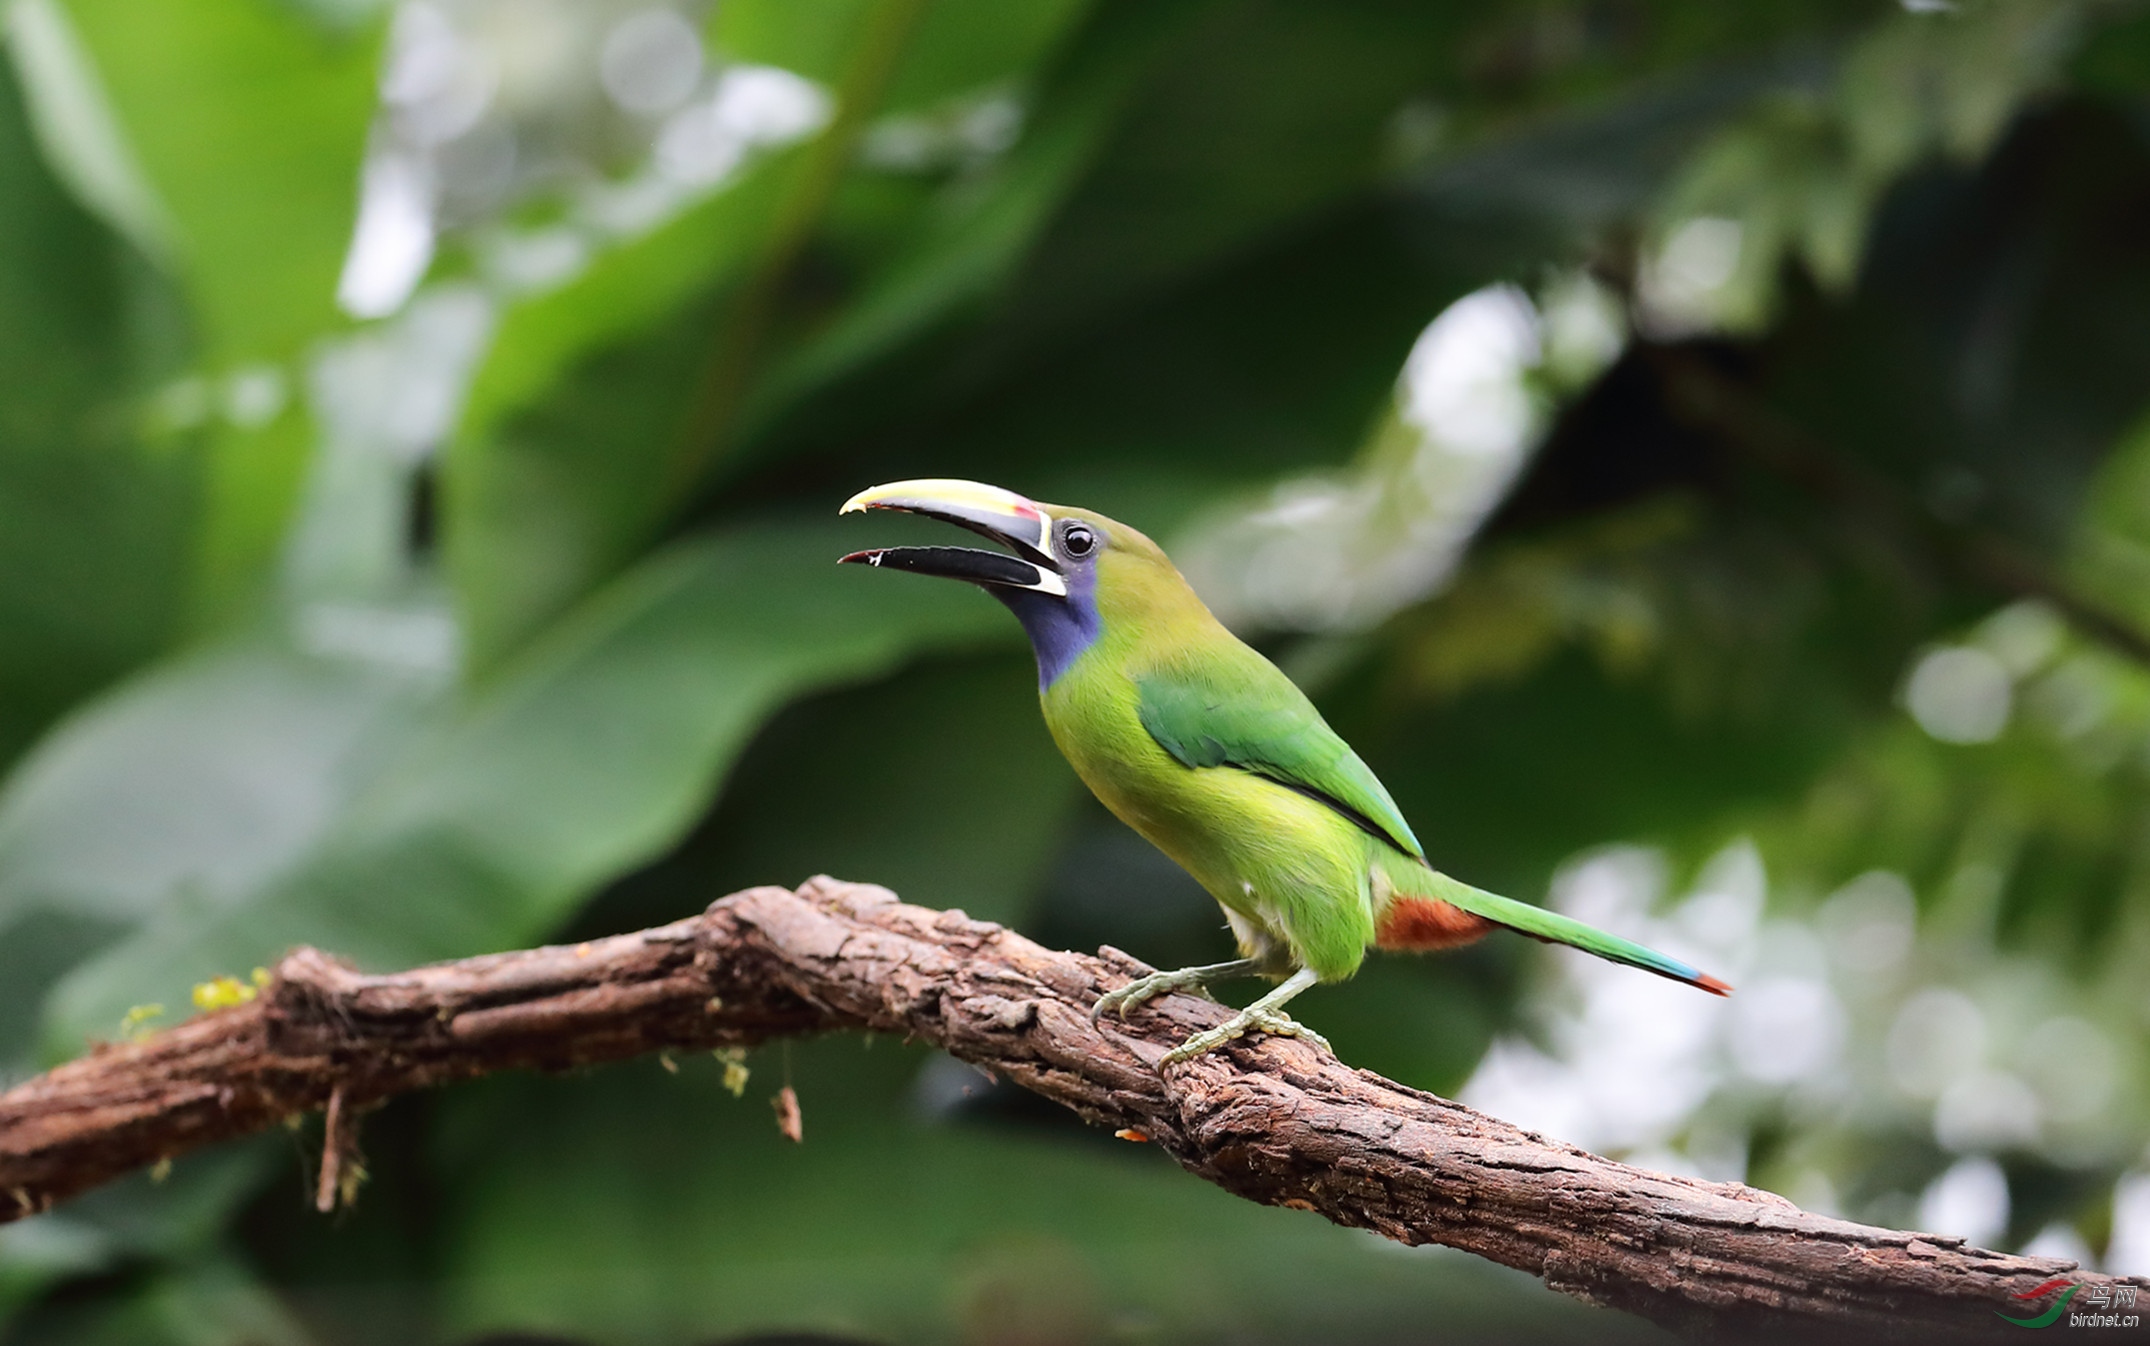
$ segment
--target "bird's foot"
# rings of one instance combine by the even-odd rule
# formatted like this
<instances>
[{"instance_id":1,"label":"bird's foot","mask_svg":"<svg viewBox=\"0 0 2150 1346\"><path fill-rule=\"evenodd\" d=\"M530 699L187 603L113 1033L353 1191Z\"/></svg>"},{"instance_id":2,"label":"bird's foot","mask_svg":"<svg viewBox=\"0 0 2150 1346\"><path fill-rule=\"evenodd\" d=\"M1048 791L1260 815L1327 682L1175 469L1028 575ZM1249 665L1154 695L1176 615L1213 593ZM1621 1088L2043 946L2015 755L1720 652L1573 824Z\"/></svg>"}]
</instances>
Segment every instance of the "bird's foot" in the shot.
<instances>
[{"instance_id":1,"label":"bird's foot","mask_svg":"<svg viewBox=\"0 0 2150 1346\"><path fill-rule=\"evenodd\" d=\"M1093 1007L1090 1017L1094 1023L1107 1013L1117 1013L1124 1022L1129 1013L1150 1000L1172 992L1191 990L1208 998L1206 984L1212 981L1257 974L1260 965L1252 960L1243 959L1217 964L1196 966L1146 975L1100 997Z\"/></svg>"},{"instance_id":2,"label":"bird's foot","mask_svg":"<svg viewBox=\"0 0 2150 1346\"><path fill-rule=\"evenodd\" d=\"M1115 1013L1124 1021L1130 1012L1151 1000L1166 994L1189 989L1208 998L1204 987L1206 968L1188 968L1174 971L1154 973L1139 978L1118 989L1104 994L1094 1004L1090 1017L1094 1023L1107 1013Z\"/></svg>"},{"instance_id":3,"label":"bird's foot","mask_svg":"<svg viewBox=\"0 0 2150 1346\"><path fill-rule=\"evenodd\" d=\"M1277 1036L1296 1037L1314 1044L1326 1051L1334 1052L1325 1037L1281 1011L1254 1006L1243 1011L1219 1026L1193 1035L1162 1058L1162 1064L1181 1062L1203 1054L1254 1030Z\"/></svg>"}]
</instances>

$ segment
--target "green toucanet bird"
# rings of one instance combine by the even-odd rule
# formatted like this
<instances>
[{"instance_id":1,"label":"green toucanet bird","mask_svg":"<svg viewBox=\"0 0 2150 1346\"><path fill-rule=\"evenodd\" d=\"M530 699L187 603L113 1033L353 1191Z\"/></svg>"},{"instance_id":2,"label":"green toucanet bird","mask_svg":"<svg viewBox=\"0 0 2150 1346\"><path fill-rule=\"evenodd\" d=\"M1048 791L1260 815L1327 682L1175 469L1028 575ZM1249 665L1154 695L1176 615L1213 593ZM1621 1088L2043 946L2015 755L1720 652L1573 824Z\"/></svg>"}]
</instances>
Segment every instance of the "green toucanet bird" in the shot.
<instances>
[{"instance_id":1,"label":"green toucanet bird","mask_svg":"<svg viewBox=\"0 0 2150 1346\"><path fill-rule=\"evenodd\" d=\"M1727 984L1671 958L1550 911L1479 890L1436 871L1384 786L1280 669L1224 629L1156 544L1138 530L1092 512L1042 504L996 487L962 480L928 479L891 483L858 494L842 508L908 511L958 524L1007 547L1006 552L947 546L885 548L852 553L842 561L959 579L979 585L1014 611L1035 649L1045 724L1078 775L1110 810L1193 875L1222 904L1243 958L1144 977L1101 998L1095 1012L1126 1012L1154 996L1231 977L1265 975L1282 983L1225 1024L1190 1038L1165 1059L1183 1060L1253 1030L1321 1039L1283 1013L1285 1003L1315 983L1343 980L1358 970L1368 948L1421 951L1466 944L1498 925L1723 995Z\"/></svg>"}]
</instances>

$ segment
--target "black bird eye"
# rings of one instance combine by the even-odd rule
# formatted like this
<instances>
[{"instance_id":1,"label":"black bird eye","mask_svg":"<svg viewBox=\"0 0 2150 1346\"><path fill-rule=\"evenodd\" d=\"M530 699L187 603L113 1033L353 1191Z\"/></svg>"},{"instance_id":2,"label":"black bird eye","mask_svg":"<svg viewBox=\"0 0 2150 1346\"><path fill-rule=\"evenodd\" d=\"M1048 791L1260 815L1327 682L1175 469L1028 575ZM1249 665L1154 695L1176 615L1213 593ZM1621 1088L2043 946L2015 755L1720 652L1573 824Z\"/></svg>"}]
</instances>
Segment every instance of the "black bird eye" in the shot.
<instances>
[{"instance_id":1,"label":"black bird eye","mask_svg":"<svg viewBox=\"0 0 2150 1346\"><path fill-rule=\"evenodd\" d=\"M1096 538L1091 529L1078 524L1069 526L1063 534L1063 548L1069 556L1078 559L1088 555L1096 548Z\"/></svg>"}]
</instances>

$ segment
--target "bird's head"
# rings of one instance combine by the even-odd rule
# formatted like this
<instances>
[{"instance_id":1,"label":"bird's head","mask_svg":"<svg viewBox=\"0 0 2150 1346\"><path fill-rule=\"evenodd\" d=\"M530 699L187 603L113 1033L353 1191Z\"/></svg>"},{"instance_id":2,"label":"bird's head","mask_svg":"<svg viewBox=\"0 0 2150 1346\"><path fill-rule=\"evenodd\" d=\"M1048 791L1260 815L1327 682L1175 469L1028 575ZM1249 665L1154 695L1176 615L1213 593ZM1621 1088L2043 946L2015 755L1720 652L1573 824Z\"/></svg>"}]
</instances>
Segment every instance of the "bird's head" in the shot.
<instances>
[{"instance_id":1,"label":"bird's head","mask_svg":"<svg viewBox=\"0 0 2150 1346\"><path fill-rule=\"evenodd\" d=\"M1007 548L1003 551L951 546L877 548L851 553L841 561L957 579L976 584L1006 604L1021 621L1037 655L1041 686L1048 686L1100 638L1107 621L1135 615L1129 609L1182 593L1192 602L1192 595L1157 545L1137 530L1091 511L1040 503L999 487L958 479L919 479L892 483L863 491L843 504L842 513L881 508L923 515L957 524Z\"/></svg>"}]
</instances>

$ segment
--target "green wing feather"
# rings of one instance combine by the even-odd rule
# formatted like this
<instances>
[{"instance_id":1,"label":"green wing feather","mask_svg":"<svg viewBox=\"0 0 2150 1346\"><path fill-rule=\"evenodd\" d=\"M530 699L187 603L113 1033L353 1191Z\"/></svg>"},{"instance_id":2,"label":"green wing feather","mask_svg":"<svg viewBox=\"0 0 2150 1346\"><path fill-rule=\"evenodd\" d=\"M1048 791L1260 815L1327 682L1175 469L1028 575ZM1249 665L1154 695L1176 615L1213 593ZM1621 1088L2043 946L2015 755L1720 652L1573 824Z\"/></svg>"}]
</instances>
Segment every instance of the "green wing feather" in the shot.
<instances>
[{"instance_id":1,"label":"green wing feather","mask_svg":"<svg viewBox=\"0 0 2150 1346\"><path fill-rule=\"evenodd\" d=\"M1684 963L1555 912L1483 891L1431 869L1417 840L1386 789L1366 764L1327 724L1295 685L1257 652L1243 648L1244 657L1207 659L1200 673L1167 667L1136 677L1139 720L1147 731L1170 755L1188 767L1232 767L1252 772L1321 800L1401 853L1383 864L1398 892L1434 897L1531 937L1568 945L1722 995L1730 987Z\"/></svg>"},{"instance_id":2,"label":"green wing feather","mask_svg":"<svg viewBox=\"0 0 2150 1346\"><path fill-rule=\"evenodd\" d=\"M1180 668L1157 669L1136 678L1139 722L1168 753L1188 767L1233 767L1265 777L1318 799L1410 857L1423 861L1425 853L1388 792L1365 762L1329 727L1299 688L1258 653L1241 645L1244 657L1208 659L1199 673Z\"/></svg>"}]
</instances>

